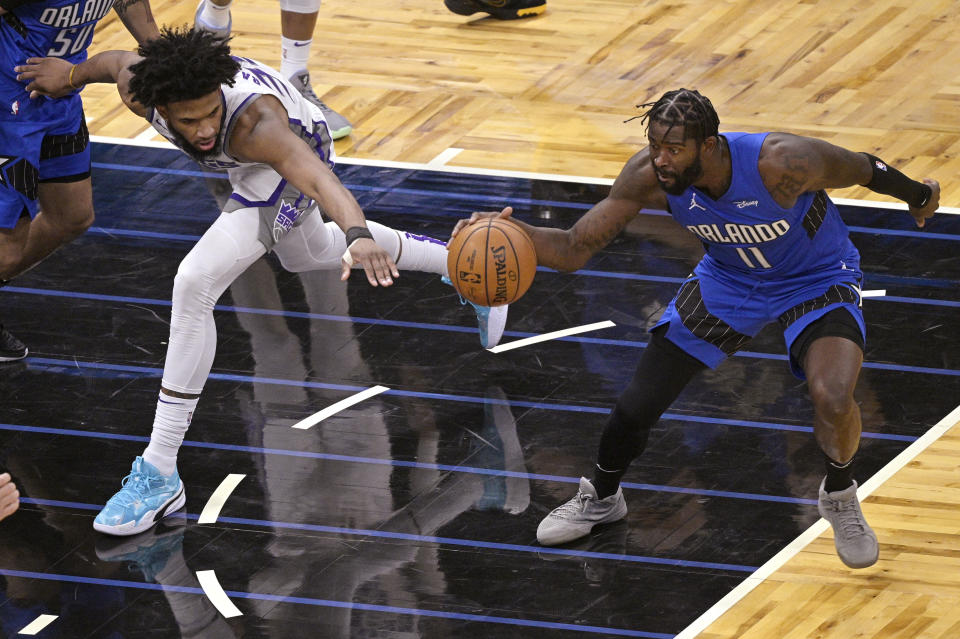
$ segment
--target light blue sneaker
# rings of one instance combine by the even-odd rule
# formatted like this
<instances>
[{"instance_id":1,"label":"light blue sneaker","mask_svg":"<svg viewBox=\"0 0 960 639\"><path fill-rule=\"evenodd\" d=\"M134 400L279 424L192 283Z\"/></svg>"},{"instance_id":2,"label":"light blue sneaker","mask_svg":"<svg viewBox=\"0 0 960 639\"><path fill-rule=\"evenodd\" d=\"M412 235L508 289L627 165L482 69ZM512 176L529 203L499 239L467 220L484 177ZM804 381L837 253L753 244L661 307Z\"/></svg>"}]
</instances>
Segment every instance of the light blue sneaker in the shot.
<instances>
[{"instance_id":1,"label":"light blue sneaker","mask_svg":"<svg viewBox=\"0 0 960 639\"><path fill-rule=\"evenodd\" d=\"M134 535L152 527L165 516L174 512L183 507L185 503L185 492L177 471L170 476L164 476L153 466L138 456L133 463L131 473L122 480L123 488L111 497L95 519L93 525L95 530L108 534L122 536Z\"/></svg>"},{"instance_id":2,"label":"light blue sneaker","mask_svg":"<svg viewBox=\"0 0 960 639\"><path fill-rule=\"evenodd\" d=\"M508 311L508 305L492 307L482 306L465 299L461 295L460 300L463 305L468 304L474 308L477 316L480 337L480 341L483 347L488 349L497 345L502 337L505 327ZM452 282L447 276L442 276L442 282L452 286Z\"/></svg>"}]
</instances>

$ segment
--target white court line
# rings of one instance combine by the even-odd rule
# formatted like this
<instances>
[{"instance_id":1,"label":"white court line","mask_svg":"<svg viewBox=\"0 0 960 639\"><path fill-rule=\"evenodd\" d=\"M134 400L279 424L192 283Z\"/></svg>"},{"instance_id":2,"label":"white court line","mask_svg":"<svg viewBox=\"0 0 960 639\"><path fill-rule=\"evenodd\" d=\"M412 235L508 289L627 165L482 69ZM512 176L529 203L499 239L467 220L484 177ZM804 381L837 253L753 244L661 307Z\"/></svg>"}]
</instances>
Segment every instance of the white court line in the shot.
<instances>
[{"instance_id":1,"label":"white court line","mask_svg":"<svg viewBox=\"0 0 960 639\"><path fill-rule=\"evenodd\" d=\"M445 165L463 150L462 148L450 147L440 153L428 162L426 166L433 168L443 167Z\"/></svg>"},{"instance_id":2,"label":"white court line","mask_svg":"<svg viewBox=\"0 0 960 639\"><path fill-rule=\"evenodd\" d=\"M213 570L197 571L196 575L204 592L208 598L223 616L227 618L241 616L242 612L236 607L226 594L220 584Z\"/></svg>"},{"instance_id":3,"label":"white court line","mask_svg":"<svg viewBox=\"0 0 960 639\"><path fill-rule=\"evenodd\" d=\"M812 541L829 528L829 524L825 520L820 519L767 562L681 632L673 639L692 639L709 626L767 578L797 554ZM894 474L905 466L944 434L952 426L960 420L960 405L950 413L859 487L857 494L861 502L863 501Z\"/></svg>"},{"instance_id":4,"label":"white court line","mask_svg":"<svg viewBox=\"0 0 960 639\"><path fill-rule=\"evenodd\" d=\"M351 406L390 389L387 387L377 385L349 397L323 409L311 416L293 425L292 428L301 429L308 429L321 421L334 414Z\"/></svg>"},{"instance_id":5,"label":"white court line","mask_svg":"<svg viewBox=\"0 0 960 639\"><path fill-rule=\"evenodd\" d=\"M18 634L25 635L36 635L52 622L58 618L58 615L41 614L33 621L18 632Z\"/></svg>"},{"instance_id":6,"label":"white court line","mask_svg":"<svg viewBox=\"0 0 960 639\"><path fill-rule=\"evenodd\" d=\"M198 524L210 524L215 523L224 504L238 484L245 478L246 474L228 474L215 491L212 493L198 518Z\"/></svg>"},{"instance_id":7,"label":"white court line","mask_svg":"<svg viewBox=\"0 0 960 639\"><path fill-rule=\"evenodd\" d=\"M462 166L450 167L445 166L439 167L421 163L405 162L337 156L336 162L343 164L432 171L480 175L561 181L603 185L612 185L615 179L558 174L492 169ZM90 140L94 142L120 144L134 146L144 146L156 148L177 149L167 141L143 140L94 135L90 135ZM906 210L907 204L843 198L830 198L837 204ZM937 213L960 214L960 207L951 207L941 206Z\"/></svg>"},{"instance_id":8,"label":"white court line","mask_svg":"<svg viewBox=\"0 0 960 639\"><path fill-rule=\"evenodd\" d=\"M152 126L148 126L148 128L136 135L133 139L139 141L150 141L159 134Z\"/></svg>"},{"instance_id":9,"label":"white court line","mask_svg":"<svg viewBox=\"0 0 960 639\"><path fill-rule=\"evenodd\" d=\"M861 291L861 298L876 297L881 297L886 296L886 289L880 289L878 290L865 290Z\"/></svg>"},{"instance_id":10,"label":"white court line","mask_svg":"<svg viewBox=\"0 0 960 639\"><path fill-rule=\"evenodd\" d=\"M488 349L491 352L498 353L513 349L527 346L537 343L567 336L601 329L616 326L614 322L607 320L606 321L575 327L531 337L499 345Z\"/></svg>"}]
</instances>

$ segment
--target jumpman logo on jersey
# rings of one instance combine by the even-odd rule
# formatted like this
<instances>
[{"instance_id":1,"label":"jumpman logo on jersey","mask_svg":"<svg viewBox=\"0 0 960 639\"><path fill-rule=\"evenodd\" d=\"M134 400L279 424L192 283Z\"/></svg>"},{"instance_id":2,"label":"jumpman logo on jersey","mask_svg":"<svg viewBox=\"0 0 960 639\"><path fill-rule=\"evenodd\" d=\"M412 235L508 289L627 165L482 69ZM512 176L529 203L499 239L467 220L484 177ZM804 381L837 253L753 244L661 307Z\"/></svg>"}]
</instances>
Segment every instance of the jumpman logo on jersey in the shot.
<instances>
[{"instance_id":1,"label":"jumpman logo on jersey","mask_svg":"<svg viewBox=\"0 0 960 639\"><path fill-rule=\"evenodd\" d=\"M703 206L696 202L696 193L691 193L691 200L690 205L688 210L693 210L694 208L698 208L705 211L708 210Z\"/></svg>"}]
</instances>

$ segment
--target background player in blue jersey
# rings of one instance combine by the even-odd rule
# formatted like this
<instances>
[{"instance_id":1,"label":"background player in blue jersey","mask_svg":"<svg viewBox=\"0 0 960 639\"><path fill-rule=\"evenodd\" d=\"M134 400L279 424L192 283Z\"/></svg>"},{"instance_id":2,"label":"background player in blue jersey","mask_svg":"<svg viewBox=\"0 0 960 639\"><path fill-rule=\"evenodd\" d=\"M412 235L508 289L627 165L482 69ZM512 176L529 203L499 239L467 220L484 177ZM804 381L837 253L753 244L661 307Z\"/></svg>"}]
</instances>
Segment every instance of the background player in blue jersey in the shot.
<instances>
[{"instance_id":1,"label":"background player in blue jersey","mask_svg":"<svg viewBox=\"0 0 960 639\"><path fill-rule=\"evenodd\" d=\"M735 353L768 322L780 321L794 374L806 378L815 413L813 432L825 458L826 476L819 489L819 512L833 527L838 555L849 567L868 567L878 559L878 541L861 513L851 467L861 434L860 410L852 397L862 363L865 331L860 302L859 256L835 207L822 189L860 185L904 200L920 228L939 206L939 185L935 180L914 181L870 154L852 152L820 140L783 133L756 134L718 133L719 119L710 101L695 91L680 88L643 107L649 145L626 163L608 195L567 230L540 228L521 223L534 240L539 264L564 271L575 271L616 236L642 208L666 210L703 242L706 253L654 328L633 378L613 409L601 438L593 482L582 477L577 495L550 513L540 524L536 536L544 546L565 543L589 534L594 525L618 520L626 516L626 505L619 483L630 462L644 450L650 429L695 374ZM509 207L498 213L477 213L470 218L513 213ZM454 235L468 222L464 219L455 228Z\"/></svg>"},{"instance_id":2,"label":"background player in blue jersey","mask_svg":"<svg viewBox=\"0 0 960 639\"><path fill-rule=\"evenodd\" d=\"M65 97L54 99L36 96L32 100L13 68L32 57L57 57L76 64L86 59L96 23L113 8L130 33L140 42L158 36L158 31L147 0L0 0L0 284L30 268L54 250L85 232L94 220L87 131L78 86ZM0 325L0 362L26 357L27 348ZM65 70L68 85L71 67Z\"/></svg>"}]
</instances>

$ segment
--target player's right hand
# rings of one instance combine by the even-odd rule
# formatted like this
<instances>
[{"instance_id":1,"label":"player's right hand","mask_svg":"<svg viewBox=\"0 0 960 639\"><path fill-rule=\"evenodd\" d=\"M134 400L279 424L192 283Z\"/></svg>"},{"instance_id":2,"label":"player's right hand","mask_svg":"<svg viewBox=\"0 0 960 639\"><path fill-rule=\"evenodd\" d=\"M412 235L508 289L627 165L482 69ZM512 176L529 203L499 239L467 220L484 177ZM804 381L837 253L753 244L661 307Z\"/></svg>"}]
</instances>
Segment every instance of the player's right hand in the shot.
<instances>
[{"instance_id":1,"label":"player's right hand","mask_svg":"<svg viewBox=\"0 0 960 639\"><path fill-rule=\"evenodd\" d=\"M390 254L370 238L360 238L353 242L347 250L342 261L342 268L341 281L348 280L352 264L359 264L364 270L369 283L373 286L389 286L393 284L393 279L398 278L400 274L394 261Z\"/></svg>"},{"instance_id":2,"label":"player's right hand","mask_svg":"<svg viewBox=\"0 0 960 639\"><path fill-rule=\"evenodd\" d=\"M493 217L508 218L512 215L513 211L512 207L508 206L497 212L475 212L467 219L462 219L458 221L453 230L450 238L451 240L458 234L461 229L482 219Z\"/></svg>"}]
</instances>

